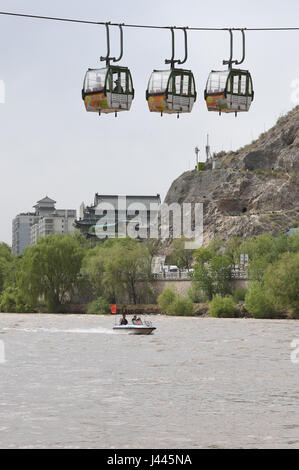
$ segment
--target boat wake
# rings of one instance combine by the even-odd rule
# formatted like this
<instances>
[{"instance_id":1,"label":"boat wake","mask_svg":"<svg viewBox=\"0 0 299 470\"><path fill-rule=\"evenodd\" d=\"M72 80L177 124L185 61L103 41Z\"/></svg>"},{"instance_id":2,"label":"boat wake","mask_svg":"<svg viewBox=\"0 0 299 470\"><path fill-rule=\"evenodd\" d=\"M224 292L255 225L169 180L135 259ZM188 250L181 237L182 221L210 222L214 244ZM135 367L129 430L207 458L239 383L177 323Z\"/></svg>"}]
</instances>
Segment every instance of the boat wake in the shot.
<instances>
[{"instance_id":1,"label":"boat wake","mask_svg":"<svg viewBox=\"0 0 299 470\"><path fill-rule=\"evenodd\" d=\"M100 327L87 329L87 328L66 329L48 328L18 328L8 327L1 330L5 331L10 330L27 332L32 333L46 332L53 333L61 333L94 334L112 334L114 335L118 333L112 330L112 329Z\"/></svg>"}]
</instances>

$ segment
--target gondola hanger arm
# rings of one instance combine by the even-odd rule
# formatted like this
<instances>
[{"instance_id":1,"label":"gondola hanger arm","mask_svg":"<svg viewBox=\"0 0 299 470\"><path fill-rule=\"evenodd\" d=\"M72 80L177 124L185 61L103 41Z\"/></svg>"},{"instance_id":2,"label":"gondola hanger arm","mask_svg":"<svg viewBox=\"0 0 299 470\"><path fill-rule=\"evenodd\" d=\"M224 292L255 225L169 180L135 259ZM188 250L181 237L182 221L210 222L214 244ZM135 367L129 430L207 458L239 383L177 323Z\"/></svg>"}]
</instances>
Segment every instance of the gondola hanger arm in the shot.
<instances>
[{"instance_id":1,"label":"gondola hanger arm","mask_svg":"<svg viewBox=\"0 0 299 470\"><path fill-rule=\"evenodd\" d=\"M187 61L188 55L188 51L187 34L187 27L183 28L182 28L184 32L184 36L185 50L185 55L184 60L180 61L178 61L178 64L182 65L183 64Z\"/></svg>"},{"instance_id":2,"label":"gondola hanger arm","mask_svg":"<svg viewBox=\"0 0 299 470\"><path fill-rule=\"evenodd\" d=\"M165 64L170 64L172 69L175 68L176 63L181 65L185 63L187 61L188 55L188 54L187 31L188 27L179 27L173 26L169 28L171 32L172 53L171 59L165 59ZM184 31L185 54L185 56L183 60L175 59L175 38L174 29L180 29Z\"/></svg>"},{"instance_id":3,"label":"gondola hanger arm","mask_svg":"<svg viewBox=\"0 0 299 470\"><path fill-rule=\"evenodd\" d=\"M232 69L233 59L233 34L232 29L228 29L228 31L230 35L230 56L229 60L223 60L223 65L228 65L230 69L231 67Z\"/></svg>"},{"instance_id":4,"label":"gondola hanger arm","mask_svg":"<svg viewBox=\"0 0 299 470\"><path fill-rule=\"evenodd\" d=\"M124 24L121 24L115 25L119 27L120 33L120 54L118 58L114 57L110 57L110 35L109 26L111 26L111 22L106 22L108 23L105 23L106 30L107 50L107 55L105 56L101 56L100 59L102 61L106 61L106 65L109 66L111 61L115 62L119 62L121 59L123 55L123 28Z\"/></svg>"},{"instance_id":5,"label":"gondola hanger arm","mask_svg":"<svg viewBox=\"0 0 299 470\"><path fill-rule=\"evenodd\" d=\"M243 52L241 61L235 61L236 65L240 65L244 62L245 58L246 51L245 50L246 45L245 38L245 34L244 29L241 30L242 34L242 46Z\"/></svg>"},{"instance_id":6,"label":"gondola hanger arm","mask_svg":"<svg viewBox=\"0 0 299 470\"><path fill-rule=\"evenodd\" d=\"M114 63L115 62L118 62L122 59L123 55L123 24L119 24L120 36L120 54L118 58L117 59L115 58L112 59Z\"/></svg>"},{"instance_id":7,"label":"gondola hanger arm","mask_svg":"<svg viewBox=\"0 0 299 470\"><path fill-rule=\"evenodd\" d=\"M229 69L231 69L234 63L236 65L240 65L244 62L245 58L245 28L239 29L241 28L231 28L226 30L230 33L230 56L229 60L225 60L223 61L223 65L228 65ZM239 61L237 60L233 60L233 48L234 44L233 43L234 38L233 37L233 31L241 31L242 35L242 51L243 49L242 55L242 59Z\"/></svg>"}]
</instances>

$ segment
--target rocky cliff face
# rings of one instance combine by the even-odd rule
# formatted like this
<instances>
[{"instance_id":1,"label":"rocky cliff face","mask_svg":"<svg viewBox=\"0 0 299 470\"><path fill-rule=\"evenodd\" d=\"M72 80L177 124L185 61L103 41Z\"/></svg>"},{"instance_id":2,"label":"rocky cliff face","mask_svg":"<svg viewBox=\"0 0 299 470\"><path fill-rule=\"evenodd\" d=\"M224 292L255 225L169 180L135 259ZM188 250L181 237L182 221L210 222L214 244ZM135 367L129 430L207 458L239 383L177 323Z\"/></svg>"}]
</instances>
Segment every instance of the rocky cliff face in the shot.
<instances>
[{"instance_id":1,"label":"rocky cliff face","mask_svg":"<svg viewBox=\"0 0 299 470\"><path fill-rule=\"evenodd\" d=\"M243 236L248 237L266 232L275 233L286 230L291 226L299 225L299 106L284 117L280 118L276 125L253 143L235 152L223 153L214 156L212 160L207 163L205 171L195 171L186 172L173 182L165 199L166 203L202 202L204 206L204 239L205 245L216 236L227 239L233 236ZM212 169L213 161L219 169Z\"/></svg>"}]
</instances>

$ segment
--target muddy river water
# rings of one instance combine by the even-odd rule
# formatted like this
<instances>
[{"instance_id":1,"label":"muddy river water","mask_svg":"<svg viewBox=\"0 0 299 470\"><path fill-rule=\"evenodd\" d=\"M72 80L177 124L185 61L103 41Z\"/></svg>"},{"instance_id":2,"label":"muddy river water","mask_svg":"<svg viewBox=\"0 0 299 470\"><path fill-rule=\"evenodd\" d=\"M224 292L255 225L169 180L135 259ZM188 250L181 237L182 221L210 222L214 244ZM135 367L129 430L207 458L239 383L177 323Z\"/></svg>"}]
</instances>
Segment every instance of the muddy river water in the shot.
<instances>
[{"instance_id":1,"label":"muddy river water","mask_svg":"<svg viewBox=\"0 0 299 470\"><path fill-rule=\"evenodd\" d=\"M142 336L115 334L112 329L114 318L110 316L24 314L0 314L0 414L0 448L253 448L299 448L299 363L291 359L293 339L299 339L299 322L234 319L208 319L153 316L152 320L157 328L154 335Z\"/></svg>"}]
</instances>

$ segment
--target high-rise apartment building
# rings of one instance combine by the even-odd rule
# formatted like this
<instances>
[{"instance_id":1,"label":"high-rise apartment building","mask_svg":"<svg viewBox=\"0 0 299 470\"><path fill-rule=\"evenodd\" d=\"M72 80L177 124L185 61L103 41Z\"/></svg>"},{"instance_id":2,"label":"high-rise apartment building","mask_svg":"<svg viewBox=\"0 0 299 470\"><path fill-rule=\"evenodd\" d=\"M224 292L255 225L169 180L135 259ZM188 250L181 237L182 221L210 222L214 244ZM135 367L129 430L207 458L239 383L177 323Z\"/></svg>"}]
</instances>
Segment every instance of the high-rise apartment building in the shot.
<instances>
[{"instance_id":1,"label":"high-rise apartment building","mask_svg":"<svg viewBox=\"0 0 299 470\"><path fill-rule=\"evenodd\" d=\"M75 230L74 225L76 217L76 210L72 209L65 210L55 209L56 202L47 196L46 197L37 202L35 206L35 212L29 213L18 214L13 221L12 232L12 250L14 255L21 255L29 244L34 245L40 237L46 236L50 234L64 234L68 233L73 234Z\"/></svg>"}]
</instances>

